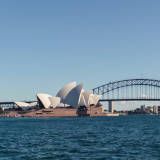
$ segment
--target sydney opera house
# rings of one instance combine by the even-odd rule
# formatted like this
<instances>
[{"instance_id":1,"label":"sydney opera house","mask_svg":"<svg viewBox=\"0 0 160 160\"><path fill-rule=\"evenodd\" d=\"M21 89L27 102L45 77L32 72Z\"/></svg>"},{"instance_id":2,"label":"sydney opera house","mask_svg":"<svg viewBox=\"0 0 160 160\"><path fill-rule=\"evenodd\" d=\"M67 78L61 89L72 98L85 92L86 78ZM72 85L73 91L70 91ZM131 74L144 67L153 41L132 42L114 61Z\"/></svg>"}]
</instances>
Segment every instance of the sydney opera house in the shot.
<instances>
[{"instance_id":1,"label":"sydney opera house","mask_svg":"<svg viewBox=\"0 0 160 160\"><path fill-rule=\"evenodd\" d=\"M76 82L73 82L66 85L59 91L55 97L52 96L47 94L37 94L37 98L40 105L40 107L47 108L54 108L61 104L63 104L67 106L71 106L77 108L81 106L84 106L89 107L91 105L97 105L100 98L100 96L92 94L93 93L88 92L83 89L83 85L82 84L78 85L77 86Z\"/></svg>"},{"instance_id":2,"label":"sydney opera house","mask_svg":"<svg viewBox=\"0 0 160 160\"><path fill-rule=\"evenodd\" d=\"M76 82L72 82L68 84L67 84L62 88L58 91L58 93L54 96L44 93L38 93L36 97L37 97L37 102L30 103L22 102L15 102L17 106L22 108L23 110L27 110L30 108L34 108L38 106L39 110L31 111L32 112L28 112L23 116L45 116L50 117L73 116L88 116L86 115L100 116L104 114L102 105L98 102L101 96L93 94L92 92L86 91L84 89L82 84L77 84Z\"/></svg>"}]
</instances>

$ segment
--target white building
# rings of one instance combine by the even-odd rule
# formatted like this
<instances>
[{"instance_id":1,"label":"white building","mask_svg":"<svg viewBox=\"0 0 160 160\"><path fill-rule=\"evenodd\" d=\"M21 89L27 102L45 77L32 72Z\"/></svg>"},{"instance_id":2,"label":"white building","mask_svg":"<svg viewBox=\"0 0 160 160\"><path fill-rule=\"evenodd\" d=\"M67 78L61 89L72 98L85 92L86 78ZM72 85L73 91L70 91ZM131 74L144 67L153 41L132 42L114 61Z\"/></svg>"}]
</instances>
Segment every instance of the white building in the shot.
<instances>
[{"instance_id":1,"label":"white building","mask_svg":"<svg viewBox=\"0 0 160 160\"><path fill-rule=\"evenodd\" d=\"M52 97L51 95L43 93L39 93L41 94L37 94L37 98L39 103L39 106L42 108L53 108L57 107L58 104L59 106L60 102L60 98L58 97Z\"/></svg>"},{"instance_id":2,"label":"white building","mask_svg":"<svg viewBox=\"0 0 160 160\"><path fill-rule=\"evenodd\" d=\"M62 88L60 89L56 96L56 97L60 97L61 99L61 103L65 103L66 96L68 95L71 90L77 86L77 83L75 82L71 82L67 84Z\"/></svg>"},{"instance_id":3,"label":"white building","mask_svg":"<svg viewBox=\"0 0 160 160\"><path fill-rule=\"evenodd\" d=\"M77 83L76 82L72 82L67 84L59 90L56 96L57 97L54 97L48 94L42 93L37 94L37 98L39 103L39 106L42 108L55 108L62 103L65 105L63 106L70 106L78 108L78 107L83 106L89 107L91 105L97 105L99 101L100 97L100 96L93 94L90 92L84 90L82 84L77 85Z\"/></svg>"},{"instance_id":4,"label":"white building","mask_svg":"<svg viewBox=\"0 0 160 160\"><path fill-rule=\"evenodd\" d=\"M16 107L22 108L22 110L27 110L33 107L37 106L37 102L30 103L22 102L16 102L14 103L18 106Z\"/></svg>"},{"instance_id":5,"label":"white building","mask_svg":"<svg viewBox=\"0 0 160 160\"><path fill-rule=\"evenodd\" d=\"M66 85L57 93L57 96L61 98L61 102L65 104L67 104L74 107L84 106L89 107L91 105L97 105L101 96L97 95L94 94L88 91L86 91L83 89L83 85L82 84L76 85L78 83L74 82L72 82Z\"/></svg>"}]
</instances>

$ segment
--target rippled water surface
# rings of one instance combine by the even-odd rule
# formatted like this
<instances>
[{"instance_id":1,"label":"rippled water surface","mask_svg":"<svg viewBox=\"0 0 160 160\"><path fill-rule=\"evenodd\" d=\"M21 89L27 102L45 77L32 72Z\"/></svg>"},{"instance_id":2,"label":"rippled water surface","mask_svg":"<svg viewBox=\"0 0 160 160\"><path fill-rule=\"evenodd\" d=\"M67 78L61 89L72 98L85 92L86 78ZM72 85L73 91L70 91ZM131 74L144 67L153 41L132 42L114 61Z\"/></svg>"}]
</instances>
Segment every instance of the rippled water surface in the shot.
<instances>
[{"instance_id":1,"label":"rippled water surface","mask_svg":"<svg viewBox=\"0 0 160 160\"><path fill-rule=\"evenodd\" d=\"M0 119L0 160L71 160L88 159L95 160L93 159L102 160L115 160L136 160L134 159L141 160L156 160L160 159L160 116L123 116L121 117L113 117L85 118L71 118L37 119Z\"/></svg>"}]
</instances>

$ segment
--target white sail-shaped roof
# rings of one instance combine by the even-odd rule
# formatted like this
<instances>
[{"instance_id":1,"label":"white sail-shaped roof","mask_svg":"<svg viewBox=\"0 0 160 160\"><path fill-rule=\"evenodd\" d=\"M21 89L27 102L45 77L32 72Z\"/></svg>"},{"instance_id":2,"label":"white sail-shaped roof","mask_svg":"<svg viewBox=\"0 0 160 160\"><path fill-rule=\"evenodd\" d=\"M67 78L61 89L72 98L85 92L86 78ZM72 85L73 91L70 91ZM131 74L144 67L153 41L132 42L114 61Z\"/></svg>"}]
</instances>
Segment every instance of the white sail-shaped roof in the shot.
<instances>
[{"instance_id":1,"label":"white sail-shaped roof","mask_svg":"<svg viewBox=\"0 0 160 160\"><path fill-rule=\"evenodd\" d=\"M60 103L60 98L58 97L49 97L49 99L51 103L51 107L56 108Z\"/></svg>"},{"instance_id":2,"label":"white sail-shaped roof","mask_svg":"<svg viewBox=\"0 0 160 160\"><path fill-rule=\"evenodd\" d=\"M81 94L82 94L83 85L81 84L79 85L78 85L71 90L66 97L64 101L64 103L70 105L74 107L78 107L80 103Z\"/></svg>"},{"instance_id":3,"label":"white sail-shaped roof","mask_svg":"<svg viewBox=\"0 0 160 160\"><path fill-rule=\"evenodd\" d=\"M28 103L32 106L36 106L37 104L37 102Z\"/></svg>"},{"instance_id":4,"label":"white sail-shaped roof","mask_svg":"<svg viewBox=\"0 0 160 160\"><path fill-rule=\"evenodd\" d=\"M50 108L51 104L51 101L48 99L53 96L47 94L41 93L39 94L37 94L38 99L39 99L42 104L44 108Z\"/></svg>"},{"instance_id":5,"label":"white sail-shaped roof","mask_svg":"<svg viewBox=\"0 0 160 160\"><path fill-rule=\"evenodd\" d=\"M86 106L86 101L84 95L84 91L82 90L80 97L79 106Z\"/></svg>"},{"instance_id":6,"label":"white sail-shaped roof","mask_svg":"<svg viewBox=\"0 0 160 160\"><path fill-rule=\"evenodd\" d=\"M57 93L56 97L60 97L61 98L61 102L64 103L66 103L64 101L66 97L71 90L76 87L77 83L76 82L72 82L67 84Z\"/></svg>"},{"instance_id":7,"label":"white sail-shaped roof","mask_svg":"<svg viewBox=\"0 0 160 160\"><path fill-rule=\"evenodd\" d=\"M101 97L100 95L91 94L89 100L90 105L97 105Z\"/></svg>"},{"instance_id":8,"label":"white sail-shaped roof","mask_svg":"<svg viewBox=\"0 0 160 160\"><path fill-rule=\"evenodd\" d=\"M92 94L92 93L88 91L84 91L86 92L83 92L84 100L85 98L85 106L89 107L90 105L90 97Z\"/></svg>"},{"instance_id":9,"label":"white sail-shaped roof","mask_svg":"<svg viewBox=\"0 0 160 160\"><path fill-rule=\"evenodd\" d=\"M30 107L31 106L30 103L22 102L15 102L15 104L19 107L23 107L21 108L26 107Z\"/></svg>"},{"instance_id":10,"label":"white sail-shaped roof","mask_svg":"<svg viewBox=\"0 0 160 160\"><path fill-rule=\"evenodd\" d=\"M90 105L97 105L97 103L98 103L101 96L91 93L93 92L86 91L84 93L83 91L83 95L85 100L85 104L88 108Z\"/></svg>"}]
</instances>

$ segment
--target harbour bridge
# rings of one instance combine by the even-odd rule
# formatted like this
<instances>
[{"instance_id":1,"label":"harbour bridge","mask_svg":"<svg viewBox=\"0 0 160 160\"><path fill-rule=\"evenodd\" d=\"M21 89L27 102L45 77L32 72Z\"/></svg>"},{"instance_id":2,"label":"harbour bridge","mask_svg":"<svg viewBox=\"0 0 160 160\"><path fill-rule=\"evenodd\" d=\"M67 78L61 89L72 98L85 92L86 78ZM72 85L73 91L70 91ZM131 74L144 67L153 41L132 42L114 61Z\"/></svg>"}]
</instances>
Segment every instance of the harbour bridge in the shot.
<instances>
[{"instance_id":1,"label":"harbour bridge","mask_svg":"<svg viewBox=\"0 0 160 160\"><path fill-rule=\"evenodd\" d=\"M124 80L112 82L102 85L93 89L93 93L95 94L102 95L102 97L100 100L100 102L105 102L106 100L109 104L109 112L113 112L113 109L112 102L117 101L160 101L160 80L150 79L126 79L128 80Z\"/></svg>"}]
</instances>

